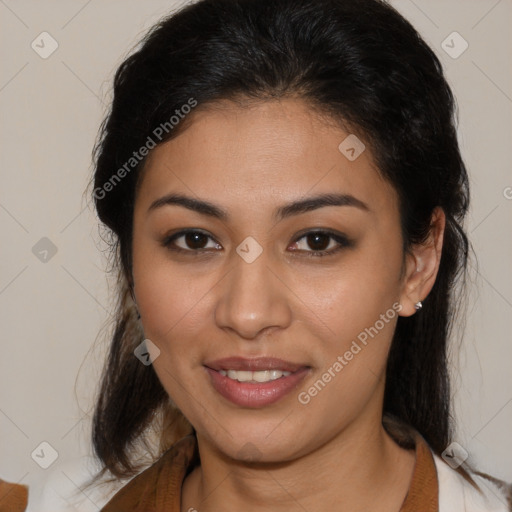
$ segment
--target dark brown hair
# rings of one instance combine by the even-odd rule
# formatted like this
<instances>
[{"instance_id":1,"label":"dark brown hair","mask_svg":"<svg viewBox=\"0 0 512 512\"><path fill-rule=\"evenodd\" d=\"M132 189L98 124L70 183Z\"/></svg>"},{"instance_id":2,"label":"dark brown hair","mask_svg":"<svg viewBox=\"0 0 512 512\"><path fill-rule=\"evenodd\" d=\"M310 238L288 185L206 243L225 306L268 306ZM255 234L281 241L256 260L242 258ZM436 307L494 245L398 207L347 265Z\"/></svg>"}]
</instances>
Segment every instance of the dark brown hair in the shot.
<instances>
[{"instance_id":1,"label":"dark brown hair","mask_svg":"<svg viewBox=\"0 0 512 512\"><path fill-rule=\"evenodd\" d=\"M168 130L155 142L160 143L177 135L185 126L184 122L168 123L193 98L199 106L241 97L257 100L298 96L339 123L350 126L371 148L381 173L398 191L404 252L428 237L432 212L439 205L447 215L444 242L438 277L419 314L398 318L387 365L384 412L419 431L438 455L451 441L450 391L447 364L447 341L461 294L455 294L455 282L464 285L469 245L462 225L469 203L468 177L457 142L454 100L438 59L414 28L383 0L201 0L186 7L154 26L134 53L123 62L115 75L112 107L103 124L95 150L94 200L99 217L111 234L116 267L119 272L119 300L116 323L93 419L93 445L102 466L116 477L130 476L138 470L133 459L133 450L148 438L148 430L152 425L160 442L160 453L193 428L173 405L151 366L143 366L133 353L143 338L130 293L133 213L136 187L145 159L126 166L137 150L155 139L155 129L167 123Z\"/></svg>"}]
</instances>

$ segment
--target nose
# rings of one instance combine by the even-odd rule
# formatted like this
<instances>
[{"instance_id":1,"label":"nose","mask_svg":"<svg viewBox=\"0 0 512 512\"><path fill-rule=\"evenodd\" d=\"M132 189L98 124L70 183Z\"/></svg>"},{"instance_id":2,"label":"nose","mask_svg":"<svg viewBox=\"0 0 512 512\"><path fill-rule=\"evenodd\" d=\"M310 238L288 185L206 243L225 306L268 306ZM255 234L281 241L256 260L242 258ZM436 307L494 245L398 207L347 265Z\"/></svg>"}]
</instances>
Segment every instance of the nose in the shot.
<instances>
[{"instance_id":1,"label":"nose","mask_svg":"<svg viewBox=\"0 0 512 512\"><path fill-rule=\"evenodd\" d=\"M215 321L220 328L234 330L239 337L250 340L258 339L262 331L278 328L285 328L290 324L291 318L290 302L289 301L291 292L276 266L272 267L272 263L264 251L258 258L250 263L241 258L236 262L234 267L218 285L219 298L215 310Z\"/></svg>"}]
</instances>

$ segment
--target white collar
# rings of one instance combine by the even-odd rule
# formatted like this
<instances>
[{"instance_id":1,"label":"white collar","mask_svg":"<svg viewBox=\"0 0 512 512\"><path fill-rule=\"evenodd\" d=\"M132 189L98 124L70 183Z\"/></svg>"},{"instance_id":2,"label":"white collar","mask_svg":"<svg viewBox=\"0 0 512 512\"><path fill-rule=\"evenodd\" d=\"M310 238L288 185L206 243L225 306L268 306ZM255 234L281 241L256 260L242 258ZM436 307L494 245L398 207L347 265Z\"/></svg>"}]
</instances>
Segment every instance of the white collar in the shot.
<instances>
[{"instance_id":1,"label":"white collar","mask_svg":"<svg viewBox=\"0 0 512 512\"><path fill-rule=\"evenodd\" d=\"M433 453L438 478L439 496L439 512L457 512L461 511L470 512L509 512L512 510L507 504L507 498L504 491L498 487L495 483L481 476L474 473L470 473L472 478L482 491L482 493L480 493L456 471L449 466L442 458Z\"/></svg>"}]
</instances>

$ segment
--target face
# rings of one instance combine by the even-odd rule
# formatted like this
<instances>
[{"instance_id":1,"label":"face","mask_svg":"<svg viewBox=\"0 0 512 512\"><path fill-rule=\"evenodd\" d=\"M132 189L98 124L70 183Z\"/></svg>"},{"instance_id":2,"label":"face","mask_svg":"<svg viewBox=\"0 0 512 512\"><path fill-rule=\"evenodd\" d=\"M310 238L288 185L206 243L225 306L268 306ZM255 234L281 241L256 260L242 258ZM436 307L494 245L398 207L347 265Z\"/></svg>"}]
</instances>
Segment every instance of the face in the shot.
<instances>
[{"instance_id":1,"label":"face","mask_svg":"<svg viewBox=\"0 0 512 512\"><path fill-rule=\"evenodd\" d=\"M245 458L251 448L262 461L292 460L314 450L358 422L380 422L386 360L406 286L402 271L403 256L397 196L393 188L378 175L368 146L354 161L352 153L337 149L349 134L299 100L258 102L244 108L227 102L205 110L197 110L189 127L174 139L155 148L147 160L134 211L133 252L134 290L145 334L161 351L153 366L166 391L205 441L231 458Z\"/></svg>"}]
</instances>

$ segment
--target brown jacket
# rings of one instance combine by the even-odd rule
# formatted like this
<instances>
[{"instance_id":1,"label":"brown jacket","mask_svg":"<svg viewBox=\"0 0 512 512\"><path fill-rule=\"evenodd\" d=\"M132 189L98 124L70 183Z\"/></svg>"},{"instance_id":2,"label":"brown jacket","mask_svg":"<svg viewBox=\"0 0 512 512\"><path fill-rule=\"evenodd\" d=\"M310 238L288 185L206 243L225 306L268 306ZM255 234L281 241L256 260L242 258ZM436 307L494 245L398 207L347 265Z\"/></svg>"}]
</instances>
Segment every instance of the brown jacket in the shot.
<instances>
[{"instance_id":1,"label":"brown jacket","mask_svg":"<svg viewBox=\"0 0 512 512\"><path fill-rule=\"evenodd\" d=\"M0 512L24 512L28 503L28 487L24 485L10 483L0 479Z\"/></svg>"}]
</instances>

